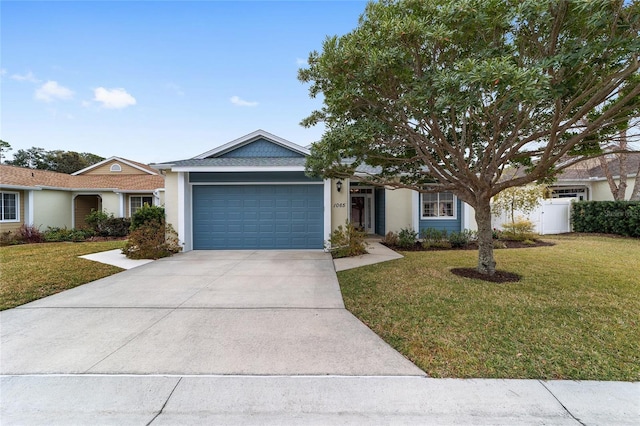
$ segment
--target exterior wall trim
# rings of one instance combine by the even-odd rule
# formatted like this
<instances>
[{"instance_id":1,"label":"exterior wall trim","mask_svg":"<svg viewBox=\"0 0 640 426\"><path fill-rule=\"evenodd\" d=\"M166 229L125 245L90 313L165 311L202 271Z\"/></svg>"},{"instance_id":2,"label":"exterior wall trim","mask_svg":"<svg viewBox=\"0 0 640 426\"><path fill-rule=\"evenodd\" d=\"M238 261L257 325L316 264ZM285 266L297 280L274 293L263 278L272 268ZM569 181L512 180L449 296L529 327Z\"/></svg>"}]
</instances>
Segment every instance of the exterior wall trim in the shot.
<instances>
[{"instance_id":1,"label":"exterior wall trim","mask_svg":"<svg viewBox=\"0 0 640 426\"><path fill-rule=\"evenodd\" d=\"M285 171L283 172L292 171L305 171L305 166L290 166L286 167L282 166L255 166L251 167L223 166L203 166L201 167L175 167L170 170L178 173L185 172L262 172Z\"/></svg>"},{"instance_id":2,"label":"exterior wall trim","mask_svg":"<svg viewBox=\"0 0 640 426\"><path fill-rule=\"evenodd\" d=\"M237 182L190 182L189 184L192 186L210 186L215 185L219 186L230 185L321 185L326 184L322 181L293 182L271 181L263 181L251 182L239 181Z\"/></svg>"},{"instance_id":3,"label":"exterior wall trim","mask_svg":"<svg viewBox=\"0 0 640 426\"><path fill-rule=\"evenodd\" d=\"M420 213L419 215L420 207L420 192L413 190L412 193L412 201L411 205L412 213L412 224L414 232L420 232Z\"/></svg>"},{"instance_id":4,"label":"exterior wall trim","mask_svg":"<svg viewBox=\"0 0 640 426\"><path fill-rule=\"evenodd\" d=\"M325 179L324 182L324 232L325 240L328 241L332 232L331 227L331 206L332 184L332 179Z\"/></svg>"}]
</instances>

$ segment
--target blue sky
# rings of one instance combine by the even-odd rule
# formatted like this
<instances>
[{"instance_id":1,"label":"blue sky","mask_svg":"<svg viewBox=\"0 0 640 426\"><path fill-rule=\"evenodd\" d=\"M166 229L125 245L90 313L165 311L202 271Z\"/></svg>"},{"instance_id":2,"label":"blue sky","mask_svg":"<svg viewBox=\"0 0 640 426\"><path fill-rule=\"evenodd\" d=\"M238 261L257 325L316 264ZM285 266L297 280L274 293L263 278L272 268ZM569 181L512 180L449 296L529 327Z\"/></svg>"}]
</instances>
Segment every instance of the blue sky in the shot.
<instances>
[{"instance_id":1,"label":"blue sky","mask_svg":"<svg viewBox=\"0 0 640 426\"><path fill-rule=\"evenodd\" d=\"M320 138L323 126L307 129L298 123L322 102L308 98L308 87L297 80L297 69L305 65L309 52L320 49L327 35L341 35L353 29L366 5L366 1L300 1L92 2L25 2L3 1L0 5L1 69L0 138L10 143L14 150L36 147L94 153L106 157L119 156L147 163L189 158L260 128L304 146Z\"/></svg>"}]
</instances>

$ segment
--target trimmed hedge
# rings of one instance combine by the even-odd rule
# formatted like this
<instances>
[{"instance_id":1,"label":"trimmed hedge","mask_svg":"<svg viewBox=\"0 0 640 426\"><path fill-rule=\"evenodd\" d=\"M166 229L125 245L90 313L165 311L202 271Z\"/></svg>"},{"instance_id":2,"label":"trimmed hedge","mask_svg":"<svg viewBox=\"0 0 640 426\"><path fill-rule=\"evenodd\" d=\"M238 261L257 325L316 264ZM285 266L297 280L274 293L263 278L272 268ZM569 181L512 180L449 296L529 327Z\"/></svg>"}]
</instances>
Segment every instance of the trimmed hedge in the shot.
<instances>
[{"instance_id":1,"label":"trimmed hedge","mask_svg":"<svg viewBox=\"0 0 640 426\"><path fill-rule=\"evenodd\" d=\"M640 237L640 202L636 201L581 201L572 204L572 215L573 229L576 232L591 233L606 233L634 237Z\"/></svg>"}]
</instances>

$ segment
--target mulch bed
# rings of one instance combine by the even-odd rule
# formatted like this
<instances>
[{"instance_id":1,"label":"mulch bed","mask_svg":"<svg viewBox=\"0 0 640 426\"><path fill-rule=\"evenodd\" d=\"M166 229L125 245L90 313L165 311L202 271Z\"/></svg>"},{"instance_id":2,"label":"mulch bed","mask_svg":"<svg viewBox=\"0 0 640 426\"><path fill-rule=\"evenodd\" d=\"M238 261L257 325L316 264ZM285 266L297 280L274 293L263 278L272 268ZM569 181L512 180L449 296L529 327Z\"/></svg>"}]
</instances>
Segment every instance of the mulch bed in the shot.
<instances>
[{"instance_id":1,"label":"mulch bed","mask_svg":"<svg viewBox=\"0 0 640 426\"><path fill-rule=\"evenodd\" d=\"M431 251L454 250L478 250L478 246L477 242L473 242L463 247L454 248L430 247L424 248L418 241L413 247L401 247L389 245L382 242L382 244L395 251ZM520 241L499 240L504 244L506 249L521 248L543 247L548 246L554 246L555 243L535 239L534 244L526 244Z\"/></svg>"},{"instance_id":2,"label":"mulch bed","mask_svg":"<svg viewBox=\"0 0 640 426\"><path fill-rule=\"evenodd\" d=\"M490 276L479 272L474 268L455 268L450 271L456 275L467 278L477 279L490 282L497 283L517 282L521 280L521 276L517 274L504 271L496 270L494 275Z\"/></svg>"},{"instance_id":3,"label":"mulch bed","mask_svg":"<svg viewBox=\"0 0 640 426\"><path fill-rule=\"evenodd\" d=\"M510 272L497 270L494 275L490 276L479 272L474 268L455 268L450 271L454 274L462 277L481 280L496 283L500 283L517 282L521 279L520 275ZM418 242L413 246L408 248L393 246L383 243L382 244L396 251L432 251L455 250L478 250L478 246L477 242L473 242L464 247L455 248L429 247L425 248ZM521 241L499 240L505 247L500 249L514 249L538 247L552 246L556 244L551 242L539 240L535 240L533 244L526 244Z\"/></svg>"}]
</instances>

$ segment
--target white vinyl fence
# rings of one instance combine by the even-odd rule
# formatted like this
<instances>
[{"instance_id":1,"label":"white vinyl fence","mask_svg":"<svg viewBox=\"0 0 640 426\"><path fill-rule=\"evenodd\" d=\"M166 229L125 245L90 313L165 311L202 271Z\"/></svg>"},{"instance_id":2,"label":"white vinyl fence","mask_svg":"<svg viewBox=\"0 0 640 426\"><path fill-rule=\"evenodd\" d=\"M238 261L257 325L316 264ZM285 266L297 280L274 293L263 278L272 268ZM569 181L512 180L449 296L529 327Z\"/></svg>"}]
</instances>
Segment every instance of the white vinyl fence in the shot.
<instances>
[{"instance_id":1,"label":"white vinyl fence","mask_svg":"<svg viewBox=\"0 0 640 426\"><path fill-rule=\"evenodd\" d=\"M570 216L572 199L568 198L558 198L554 199L541 199L538 207L534 211L527 214L516 211L514 215L517 219L518 216L531 220L534 223L536 232L540 234L555 234L571 232ZM493 225L495 228L502 229L502 224L511 222L511 218L509 214L503 212L502 216L493 216Z\"/></svg>"}]
</instances>

